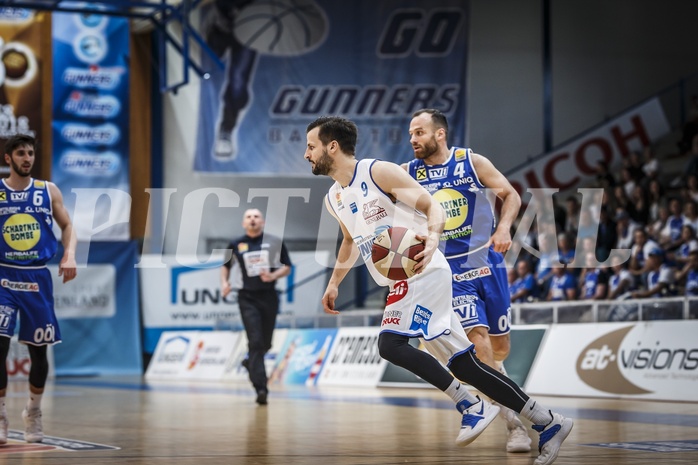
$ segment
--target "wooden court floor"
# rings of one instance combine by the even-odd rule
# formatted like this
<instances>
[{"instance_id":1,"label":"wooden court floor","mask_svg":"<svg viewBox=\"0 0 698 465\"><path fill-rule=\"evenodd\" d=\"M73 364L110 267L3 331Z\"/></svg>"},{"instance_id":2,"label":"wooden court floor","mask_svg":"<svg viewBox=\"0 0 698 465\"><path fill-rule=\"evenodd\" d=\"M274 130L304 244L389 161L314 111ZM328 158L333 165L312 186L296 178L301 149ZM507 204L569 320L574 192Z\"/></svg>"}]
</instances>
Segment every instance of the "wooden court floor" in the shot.
<instances>
[{"instance_id":1,"label":"wooden court floor","mask_svg":"<svg viewBox=\"0 0 698 465\"><path fill-rule=\"evenodd\" d=\"M432 389L379 388L375 389L341 388L272 388L268 406L256 406L252 390L243 384L199 383L147 383L138 377L116 378L59 378L48 385L43 404L45 441L42 445L28 445L22 441L21 409L25 401L25 382L11 382L7 402L12 440L0 448L0 464L44 465L75 464L171 464L175 465L236 464L286 465L291 464L343 465L428 464L492 464L531 465L536 454L507 454L504 448L505 426L499 418L473 443L462 450L453 444L459 428L459 416L445 395ZM555 464L698 464L698 403L648 402L546 397L537 398L575 420L574 428Z\"/></svg>"}]
</instances>

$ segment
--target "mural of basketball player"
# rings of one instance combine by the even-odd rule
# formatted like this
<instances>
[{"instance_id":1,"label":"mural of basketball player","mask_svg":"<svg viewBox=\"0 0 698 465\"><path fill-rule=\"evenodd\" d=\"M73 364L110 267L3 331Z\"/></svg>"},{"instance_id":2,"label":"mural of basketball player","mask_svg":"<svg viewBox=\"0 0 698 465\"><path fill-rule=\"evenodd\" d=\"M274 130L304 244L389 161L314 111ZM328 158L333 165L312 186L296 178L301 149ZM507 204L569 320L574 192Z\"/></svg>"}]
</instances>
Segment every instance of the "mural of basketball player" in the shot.
<instances>
[{"instance_id":1,"label":"mural of basketball player","mask_svg":"<svg viewBox=\"0 0 698 465\"><path fill-rule=\"evenodd\" d=\"M213 0L213 4L204 20L203 31L204 37L208 45L217 56L226 63L225 71L226 77L221 94L221 111L217 126L214 147L214 156L226 159L233 159L237 154L235 136L234 132L241 113L250 101L250 87L252 71L257 60L257 52L244 46L235 38L234 31L235 17L239 11L253 2L253 0Z\"/></svg>"}]
</instances>

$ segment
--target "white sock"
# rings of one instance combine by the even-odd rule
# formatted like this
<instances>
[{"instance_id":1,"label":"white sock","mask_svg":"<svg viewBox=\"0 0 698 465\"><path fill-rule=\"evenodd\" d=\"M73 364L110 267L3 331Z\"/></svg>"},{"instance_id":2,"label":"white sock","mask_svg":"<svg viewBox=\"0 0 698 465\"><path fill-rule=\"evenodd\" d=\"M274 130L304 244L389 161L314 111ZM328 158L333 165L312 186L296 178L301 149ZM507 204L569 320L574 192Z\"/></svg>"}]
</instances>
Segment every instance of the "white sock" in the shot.
<instances>
[{"instance_id":1,"label":"white sock","mask_svg":"<svg viewBox=\"0 0 698 465\"><path fill-rule=\"evenodd\" d=\"M2 396L4 397L0 397L0 415L5 416L6 416L6 397Z\"/></svg>"},{"instance_id":2,"label":"white sock","mask_svg":"<svg viewBox=\"0 0 698 465\"><path fill-rule=\"evenodd\" d=\"M552 420L552 414L550 410L545 408L537 403L534 399L530 398L529 399L520 413L520 415L529 420L535 425L545 425L549 424Z\"/></svg>"},{"instance_id":3,"label":"white sock","mask_svg":"<svg viewBox=\"0 0 698 465\"><path fill-rule=\"evenodd\" d=\"M455 378L452 383L444 392L452 398L458 407L461 402L466 401L467 405L462 406L466 408L480 401L479 399L468 391L468 389Z\"/></svg>"},{"instance_id":4,"label":"white sock","mask_svg":"<svg viewBox=\"0 0 698 465\"><path fill-rule=\"evenodd\" d=\"M35 409L36 408L40 408L41 404L42 394L37 394L30 392L29 399L26 405L27 410Z\"/></svg>"}]
</instances>

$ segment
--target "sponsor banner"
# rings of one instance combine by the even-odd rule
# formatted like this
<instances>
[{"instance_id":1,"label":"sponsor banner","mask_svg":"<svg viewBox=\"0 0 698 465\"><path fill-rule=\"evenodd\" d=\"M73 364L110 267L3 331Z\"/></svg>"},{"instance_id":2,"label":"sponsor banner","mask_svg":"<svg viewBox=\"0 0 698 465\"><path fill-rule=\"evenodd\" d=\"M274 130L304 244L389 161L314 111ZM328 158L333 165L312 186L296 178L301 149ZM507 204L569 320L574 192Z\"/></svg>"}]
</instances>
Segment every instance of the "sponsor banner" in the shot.
<instances>
[{"instance_id":1,"label":"sponsor banner","mask_svg":"<svg viewBox=\"0 0 698 465\"><path fill-rule=\"evenodd\" d=\"M234 352L240 341L240 334L229 331L200 331L196 341L193 345L193 348L185 362L185 370L179 374L183 378L189 379L210 380L220 380L223 376L228 362Z\"/></svg>"},{"instance_id":2,"label":"sponsor banner","mask_svg":"<svg viewBox=\"0 0 698 465\"><path fill-rule=\"evenodd\" d=\"M78 270L77 276L70 282L70 286L64 286L62 282L63 277L58 275L58 265L49 265L53 282L55 311L59 320L71 318L110 318L116 315L116 289L117 269L112 263L106 264L90 264L86 270Z\"/></svg>"},{"instance_id":3,"label":"sponsor banner","mask_svg":"<svg viewBox=\"0 0 698 465\"><path fill-rule=\"evenodd\" d=\"M249 377L247 369L242 366L242 361L247 357L248 351L248 340L244 331L237 332L240 341L236 346L226 365L222 379L226 381L237 382L249 382ZM280 349L283 347L289 330L281 328L282 329L275 329L272 338L272 347L265 355L265 366L267 374L271 374L277 362Z\"/></svg>"},{"instance_id":4,"label":"sponsor banner","mask_svg":"<svg viewBox=\"0 0 698 465\"><path fill-rule=\"evenodd\" d=\"M217 262L215 257L207 268L197 267L198 261L196 257L183 257L152 255L142 255L139 274L143 289L158 289L160 292L144 292L141 297L143 305L143 324L146 335L145 351L151 354L162 330L179 328L200 329L209 329L220 327L223 323L239 320L240 316L236 291L223 298L220 291L220 268L223 262L222 256ZM277 289L282 293L280 305L280 315L298 317L313 317L322 311L321 300L325 282L325 273L329 259L329 253L303 252L290 252L290 257L293 263L291 274L284 279L277 281ZM299 283L306 283L298 288L294 287ZM314 275L318 281L313 280Z\"/></svg>"},{"instance_id":5,"label":"sponsor banner","mask_svg":"<svg viewBox=\"0 0 698 465\"><path fill-rule=\"evenodd\" d=\"M292 329L288 331L284 344L279 352L277 363L269 379L269 384L300 385L312 386L316 385L326 359L336 337L337 329L316 329L298 330Z\"/></svg>"},{"instance_id":6,"label":"sponsor banner","mask_svg":"<svg viewBox=\"0 0 698 465\"><path fill-rule=\"evenodd\" d=\"M381 358L378 352L378 338L380 327L349 327L339 329L323 367L317 382L318 385L355 386L376 387L384 372L388 362Z\"/></svg>"},{"instance_id":7,"label":"sponsor banner","mask_svg":"<svg viewBox=\"0 0 698 465\"><path fill-rule=\"evenodd\" d=\"M29 376L29 372L31 367L31 361L26 344L19 343L16 335L11 338L8 355L6 361L6 367L9 380L27 380ZM53 378L55 375L53 351L53 346L49 345L47 353L49 364L49 377Z\"/></svg>"},{"instance_id":8,"label":"sponsor banner","mask_svg":"<svg viewBox=\"0 0 698 465\"><path fill-rule=\"evenodd\" d=\"M110 202L98 209L97 199L86 200L92 208L76 208L76 195L69 195L72 189L93 189L106 194L110 189L130 193L129 170L129 82L128 71L129 49L129 25L128 18L91 13L54 13L52 22L53 52L53 97L52 142L53 161L52 178L63 191L66 205L71 215L78 237L90 239L94 232L94 225L111 224L113 218L128 218L130 210L130 197L110 195ZM99 234L99 240L126 240L130 237L128 220L110 227Z\"/></svg>"},{"instance_id":9,"label":"sponsor banner","mask_svg":"<svg viewBox=\"0 0 698 465\"><path fill-rule=\"evenodd\" d=\"M162 333L154 353L147 368L145 375L146 379L179 379L183 376L187 368L187 363L196 349L199 336L199 331L167 331Z\"/></svg>"},{"instance_id":10,"label":"sponsor banner","mask_svg":"<svg viewBox=\"0 0 698 465\"><path fill-rule=\"evenodd\" d=\"M530 394L626 398L639 398L667 400L698 401L698 343L695 338L698 322L660 321L634 324L617 323L553 325L546 336L527 381L526 389Z\"/></svg>"},{"instance_id":11,"label":"sponsor banner","mask_svg":"<svg viewBox=\"0 0 698 465\"><path fill-rule=\"evenodd\" d=\"M44 70L44 58L51 58L45 50L42 54L41 43L43 19L46 14L27 9L10 7L0 7L0 148L4 149L4 143L6 139L18 133L31 135L41 142L42 112L42 94L41 75ZM51 154L48 150L39 151L34 164L34 173L40 173L42 161ZM9 174L9 167L2 163L0 167L0 174Z\"/></svg>"},{"instance_id":12,"label":"sponsor banner","mask_svg":"<svg viewBox=\"0 0 698 465\"><path fill-rule=\"evenodd\" d=\"M203 67L212 73L200 83L198 127L194 155L195 171L223 173L282 173L286 175L311 175L308 163L303 159L306 125L320 115L340 115L356 121L361 135L356 151L362 157L375 157L401 163L412 159L413 155L405 136L413 111L425 107L437 108L449 117L451 140L464 140L466 126L469 0L397 0L340 2L329 0L281 0L277 2L252 2L237 11L231 1L229 11L221 12L213 2L201 7L201 32L210 47L225 63L225 70L219 69L206 54L202 54ZM333 63L330 67L317 72L317 63Z\"/></svg>"},{"instance_id":13,"label":"sponsor banner","mask_svg":"<svg viewBox=\"0 0 698 465\"><path fill-rule=\"evenodd\" d=\"M600 127L557 149L541 156L531 163L527 163L506 173L507 178L520 193L524 193L530 188L556 188L562 191L577 187L581 182L595 178L597 171L597 163L602 159L611 167L619 165L632 151L641 151L643 147L648 146L671 131L659 99L655 98L619 116Z\"/></svg>"},{"instance_id":14,"label":"sponsor banner","mask_svg":"<svg viewBox=\"0 0 698 465\"><path fill-rule=\"evenodd\" d=\"M138 295L138 280L135 265L138 254L137 242L95 242L90 243L86 268L79 268L77 278L67 283L57 276L57 266L63 254L61 247L49 266L54 282L55 304L63 341L55 347L56 375L75 375L138 374L142 373L142 351L140 341L140 307Z\"/></svg>"}]
</instances>

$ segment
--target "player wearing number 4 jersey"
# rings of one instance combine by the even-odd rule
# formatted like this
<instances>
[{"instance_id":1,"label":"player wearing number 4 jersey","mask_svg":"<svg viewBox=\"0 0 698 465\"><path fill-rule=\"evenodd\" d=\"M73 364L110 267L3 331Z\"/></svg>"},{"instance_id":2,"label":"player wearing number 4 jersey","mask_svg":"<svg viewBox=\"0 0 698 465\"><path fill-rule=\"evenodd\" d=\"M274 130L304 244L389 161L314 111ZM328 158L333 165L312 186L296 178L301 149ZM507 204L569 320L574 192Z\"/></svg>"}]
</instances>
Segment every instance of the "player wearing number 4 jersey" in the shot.
<instances>
[{"instance_id":1,"label":"player wearing number 4 jersey","mask_svg":"<svg viewBox=\"0 0 698 465\"><path fill-rule=\"evenodd\" d=\"M57 240L52 229L54 219L62 233L62 242L64 250L58 273L64 283L76 277L75 246L76 241L69 216L64 206L61 193L54 183L33 179L30 175L35 159L35 141L31 136L17 135L8 139L5 145L5 162L10 166L10 175L0 183L0 222L3 237L0 243L0 444L7 443L8 417L5 402L8 379L6 360L17 322L21 320L18 340L27 346L31 362L29 377L29 399L22 414L25 425L25 441L30 442L39 442L43 440L41 400L49 370L47 354L47 346L62 341L54 309L52 279L46 264L57 252Z\"/></svg>"},{"instance_id":2,"label":"player wearing number 4 jersey","mask_svg":"<svg viewBox=\"0 0 698 465\"><path fill-rule=\"evenodd\" d=\"M532 399L505 375L481 362L474 354L473 347L451 307L451 272L445 257L438 249L439 239L444 227L445 213L436 200L398 165L374 160L357 160L354 154L358 133L355 123L339 117L320 117L307 127L307 147L304 157L311 163L313 175L328 175L335 180L326 199L326 206L339 222L343 235L335 266L322 299L324 311L330 314L339 313L335 308L339 285L360 255L377 284L390 287L378 342L381 357L412 372L450 396L461 415L461 429L456 441L461 447L469 444L495 419L500 409L487 401L471 394L460 381L468 383L497 402L519 413L534 423L534 429L540 433L539 454L533 465L548 465L556 459L561 445L572 429L573 422L545 408ZM390 226L407 227L414 230L425 243L423 251L416 255L415 275L406 280L392 281L382 275L371 261L371 245L376 236ZM422 338L428 353L411 346L408 340L414 337Z\"/></svg>"},{"instance_id":3,"label":"player wearing number 4 jersey","mask_svg":"<svg viewBox=\"0 0 698 465\"><path fill-rule=\"evenodd\" d=\"M453 283L453 308L469 338L474 343L478 358L491 367L505 373L503 363L510 351L510 315L511 307L506 270L503 255L511 245L510 228L518 213L521 203L520 197L505 177L484 157L464 148L449 148L447 144L448 126L446 118L439 110L424 109L414 112L409 128L410 140L416 158L403 166L413 178L430 192L446 211L445 229L440 239L442 248L451 268ZM503 407L500 412L508 429L507 452L529 452L531 441L524 426L514 412ZM490 196L498 195L503 201L498 225L496 225Z\"/></svg>"}]
</instances>

